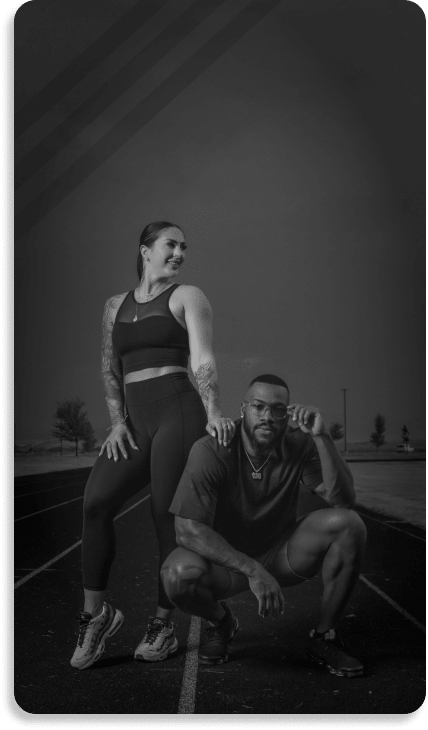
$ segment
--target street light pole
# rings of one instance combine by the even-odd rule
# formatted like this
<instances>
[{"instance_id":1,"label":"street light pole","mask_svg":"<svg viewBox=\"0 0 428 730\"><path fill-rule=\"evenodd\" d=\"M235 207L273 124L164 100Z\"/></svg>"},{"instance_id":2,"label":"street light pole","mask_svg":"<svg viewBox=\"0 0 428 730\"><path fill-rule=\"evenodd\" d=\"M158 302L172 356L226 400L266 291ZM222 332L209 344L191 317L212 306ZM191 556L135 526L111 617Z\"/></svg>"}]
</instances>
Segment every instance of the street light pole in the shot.
<instances>
[{"instance_id":1,"label":"street light pole","mask_svg":"<svg viewBox=\"0 0 428 730\"><path fill-rule=\"evenodd\" d=\"M344 391L343 392L344 402L343 404L344 408L344 451L346 454L347 448L347 429L346 408L346 392L349 388L344 388L340 390Z\"/></svg>"}]
</instances>

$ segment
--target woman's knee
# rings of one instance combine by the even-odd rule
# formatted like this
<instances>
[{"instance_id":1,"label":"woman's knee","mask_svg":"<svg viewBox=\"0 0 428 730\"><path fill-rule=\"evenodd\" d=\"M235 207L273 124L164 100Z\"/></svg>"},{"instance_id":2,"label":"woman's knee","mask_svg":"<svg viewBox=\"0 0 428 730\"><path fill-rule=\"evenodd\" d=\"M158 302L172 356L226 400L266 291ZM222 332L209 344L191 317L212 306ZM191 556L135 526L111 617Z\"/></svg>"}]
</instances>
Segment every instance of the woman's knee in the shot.
<instances>
[{"instance_id":1,"label":"woman's knee","mask_svg":"<svg viewBox=\"0 0 428 730\"><path fill-rule=\"evenodd\" d=\"M174 550L168 557L163 564L160 571L162 582L169 599L175 603L193 591L194 587L203 575L208 572L208 563L200 556L193 552L179 547Z\"/></svg>"},{"instance_id":2,"label":"woman's knee","mask_svg":"<svg viewBox=\"0 0 428 730\"><path fill-rule=\"evenodd\" d=\"M107 519L113 519L117 511L116 505L112 504L112 501L103 498L102 493L98 495L85 495L83 505L83 513L85 521L95 521Z\"/></svg>"}]
</instances>

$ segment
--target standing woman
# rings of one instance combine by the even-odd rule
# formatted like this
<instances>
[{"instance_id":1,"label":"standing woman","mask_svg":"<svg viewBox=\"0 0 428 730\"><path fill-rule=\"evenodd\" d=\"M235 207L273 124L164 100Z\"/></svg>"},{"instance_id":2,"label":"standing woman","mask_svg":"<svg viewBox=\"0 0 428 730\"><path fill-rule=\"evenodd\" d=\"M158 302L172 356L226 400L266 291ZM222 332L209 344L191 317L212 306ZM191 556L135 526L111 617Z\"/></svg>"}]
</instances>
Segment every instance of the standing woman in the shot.
<instances>
[{"instance_id":1,"label":"standing woman","mask_svg":"<svg viewBox=\"0 0 428 730\"><path fill-rule=\"evenodd\" d=\"M77 646L71 661L72 666L81 669L89 667L102 655L105 643L123 624L123 614L104 601L109 572L115 553L115 536L113 520L124 503L151 482L151 509L159 545L159 568L176 547L174 516L168 511L193 443L207 432L227 446L236 430L232 419L221 417L216 367L212 349L212 314L209 302L198 287L173 283L186 256L184 234L178 225L163 221L149 224L141 234L137 266L140 283L136 289L110 298L105 305L103 321L102 372L112 427L92 471L85 490L82 547L84 609L78 615L79 626ZM135 653L135 658L150 661L163 660L178 647L171 620L174 607L167 597L158 574L158 609ZM189 379L187 369L188 357L199 388L199 395Z\"/></svg>"}]
</instances>

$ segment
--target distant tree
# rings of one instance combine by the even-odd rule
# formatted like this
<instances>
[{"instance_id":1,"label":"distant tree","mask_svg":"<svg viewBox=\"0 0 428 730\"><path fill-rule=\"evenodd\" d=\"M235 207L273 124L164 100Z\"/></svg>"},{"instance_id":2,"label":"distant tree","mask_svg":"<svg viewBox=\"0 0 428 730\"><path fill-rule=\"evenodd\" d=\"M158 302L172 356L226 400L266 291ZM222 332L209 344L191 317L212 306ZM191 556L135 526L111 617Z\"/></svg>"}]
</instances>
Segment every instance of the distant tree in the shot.
<instances>
[{"instance_id":1,"label":"distant tree","mask_svg":"<svg viewBox=\"0 0 428 730\"><path fill-rule=\"evenodd\" d=\"M384 436L385 432L385 418L381 414L377 414L375 418L374 423L375 430L371 433L370 438L370 442L376 446L376 450L378 451L378 448L384 444L385 440Z\"/></svg>"},{"instance_id":2,"label":"distant tree","mask_svg":"<svg viewBox=\"0 0 428 730\"><path fill-rule=\"evenodd\" d=\"M342 424L341 424L337 422L332 422L329 428L329 432L333 440L333 441L337 441L341 440L344 436L344 432Z\"/></svg>"},{"instance_id":3,"label":"distant tree","mask_svg":"<svg viewBox=\"0 0 428 730\"><path fill-rule=\"evenodd\" d=\"M62 442L64 440L74 442L76 448L75 455L78 456L78 442L85 439L88 433L88 429L92 427L89 421L87 413L83 410L85 403L79 398L67 399L57 405L57 409L54 415L55 420L53 424L52 434Z\"/></svg>"},{"instance_id":4,"label":"distant tree","mask_svg":"<svg viewBox=\"0 0 428 730\"><path fill-rule=\"evenodd\" d=\"M93 427L88 420L87 428L87 432L85 437L83 441L82 448L84 452L88 452L92 451L97 448L98 442Z\"/></svg>"},{"instance_id":5,"label":"distant tree","mask_svg":"<svg viewBox=\"0 0 428 730\"><path fill-rule=\"evenodd\" d=\"M404 444L408 444L410 440L410 434L408 430L406 425L404 425L401 434L402 432L402 439Z\"/></svg>"},{"instance_id":6,"label":"distant tree","mask_svg":"<svg viewBox=\"0 0 428 730\"><path fill-rule=\"evenodd\" d=\"M67 428L66 423L62 415L62 411L61 410L62 406L58 404L57 410L55 414L55 421L53 422L53 426L52 435L60 441L60 451L61 457L63 454L63 440L67 440L68 429Z\"/></svg>"}]
</instances>

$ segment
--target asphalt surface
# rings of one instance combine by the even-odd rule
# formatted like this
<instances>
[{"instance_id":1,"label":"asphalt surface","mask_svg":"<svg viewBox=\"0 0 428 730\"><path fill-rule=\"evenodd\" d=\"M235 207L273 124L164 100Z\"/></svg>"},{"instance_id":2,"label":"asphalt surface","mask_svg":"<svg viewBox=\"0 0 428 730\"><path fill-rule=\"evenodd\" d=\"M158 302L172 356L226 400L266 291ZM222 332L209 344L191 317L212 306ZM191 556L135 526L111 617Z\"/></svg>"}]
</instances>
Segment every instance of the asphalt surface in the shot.
<instances>
[{"instance_id":1,"label":"asphalt surface","mask_svg":"<svg viewBox=\"0 0 428 730\"><path fill-rule=\"evenodd\" d=\"M232 644L228 664L212 667L198 667L192 662L197 646L187 646L191 618L178 612L176 616L179 651L164 662L149 664L133 661L133 652L144 633L147 621L156 604L157 549L147 489L125 505L121 512L128 511L116 520L117 555L110 578L109 601L125 614L125 623L119 632L107 643L107 651L93 667L81 672L68 665L75 646L75 616L82 604L80 550L83 491L90 470L84 469L15 479L15 599L15 699L20 708L30 714L176 714L182 712L201 714L321 714L412 713L425 699L425 635L421 626L425 621L425 533L420 529L358 507L368 529L368 540L362 574L340 625L342 637L366 666L364 676L352 679L337 677L309 664L304 656L309 632L316 625L322 586L320 577L284 591L286 610L280 620L263 619L258 616L256 598L249 592L231 599L230 604L242 625ZM299 507L300 514L328 505L302 489Z\"/></svg>"}]
</instances>

